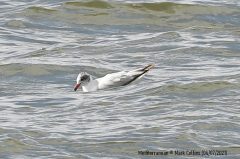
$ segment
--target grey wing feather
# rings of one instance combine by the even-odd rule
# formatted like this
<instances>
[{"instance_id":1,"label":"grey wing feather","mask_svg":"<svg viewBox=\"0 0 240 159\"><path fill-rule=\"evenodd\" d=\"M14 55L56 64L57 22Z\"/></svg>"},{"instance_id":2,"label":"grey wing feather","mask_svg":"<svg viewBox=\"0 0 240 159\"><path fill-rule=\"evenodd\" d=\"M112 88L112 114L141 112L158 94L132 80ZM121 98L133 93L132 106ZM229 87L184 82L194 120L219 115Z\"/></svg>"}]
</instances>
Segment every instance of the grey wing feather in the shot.
<instances>
[{"instance_id":1,"label":"grey wing feather","mask_svg":"<svg viewBox=\"0 0 240 159\"><path fill-rule=\"evenodd\" d=\"M129 72L123 71L121 72L110 74L108 74L102 78L100 83L101 85L99 86L105 88L114 87L121 86L130 81L135 77L129 76L127 73ZM102 89L101 87L100 89Z\"/></svg>"},{"instance_id":2,"label":"grey wing feather","mask_svg":"<svg viewBox=\"0 0 240 159\"><path fill-rule=\"evenodd\" d=\"M131 71L124 71L116 73L111 74L107 74L107 75L99 79L97 79L99 82L99 89L101 89L113 87L122 86L127 85L136 81L140 81L140 80L150 69L154 67L154 63L143 68Z\"/></svg>"}]
</instances>

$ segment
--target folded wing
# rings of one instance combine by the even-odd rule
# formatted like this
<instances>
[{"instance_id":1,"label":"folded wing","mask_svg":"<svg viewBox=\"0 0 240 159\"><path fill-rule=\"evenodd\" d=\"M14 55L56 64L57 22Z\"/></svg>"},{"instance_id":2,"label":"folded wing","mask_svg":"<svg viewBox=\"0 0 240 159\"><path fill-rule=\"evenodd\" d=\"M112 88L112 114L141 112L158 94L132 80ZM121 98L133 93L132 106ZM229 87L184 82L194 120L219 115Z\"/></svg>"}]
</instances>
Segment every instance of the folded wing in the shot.
<instances>
[{"instance_id":1,"label":"folded wing","mask_svg":"<svg viewBox=\"0 0 240 159\"><path fill-rule=\"evenodd\" d=\"M107 75L101 78L97 79L99 83L99 89L103 89L112 87L123 86L133 83L138 82L140 82L140 79L154 66L153 64L146 67L139 69L131 71L124 71L116 73L111 74L107 74Z\"/></svg>"}]
</instances>

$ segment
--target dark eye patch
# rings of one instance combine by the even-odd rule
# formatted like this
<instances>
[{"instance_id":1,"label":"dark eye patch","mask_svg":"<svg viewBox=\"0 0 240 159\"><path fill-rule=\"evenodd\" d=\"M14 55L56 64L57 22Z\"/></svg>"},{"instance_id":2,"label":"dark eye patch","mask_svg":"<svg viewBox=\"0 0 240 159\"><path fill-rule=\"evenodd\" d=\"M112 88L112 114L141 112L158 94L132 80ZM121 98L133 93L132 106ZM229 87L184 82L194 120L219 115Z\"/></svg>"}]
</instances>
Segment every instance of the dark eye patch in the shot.
<instances>
[{"instance_id":1,"label":"dark eye patch","mask_svg":"<svg viewBox=\"0 0 240 159\"><path fill-rule=\"evenodd\" d=\"M81 81L83 81L89 78L88 75L85 75L81 77Z\"/></svg>"}]
</instances>

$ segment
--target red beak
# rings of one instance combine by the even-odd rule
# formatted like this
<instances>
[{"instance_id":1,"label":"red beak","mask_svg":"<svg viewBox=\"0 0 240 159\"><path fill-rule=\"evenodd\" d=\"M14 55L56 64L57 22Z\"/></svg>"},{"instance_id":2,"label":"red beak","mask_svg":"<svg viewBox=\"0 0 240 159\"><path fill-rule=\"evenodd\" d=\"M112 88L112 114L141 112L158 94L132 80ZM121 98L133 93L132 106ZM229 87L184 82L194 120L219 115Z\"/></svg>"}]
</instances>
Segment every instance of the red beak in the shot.
<instances>
[{"instance_id":1,"label":"red beak","mask_svg":"<svg viewBox=\"0 0 240 159\"><path fill-rule=\"evenodd\" d=\"M74 91L76 91L81 84L76 84L74 88Z\"/></svg>"}]
</instances>

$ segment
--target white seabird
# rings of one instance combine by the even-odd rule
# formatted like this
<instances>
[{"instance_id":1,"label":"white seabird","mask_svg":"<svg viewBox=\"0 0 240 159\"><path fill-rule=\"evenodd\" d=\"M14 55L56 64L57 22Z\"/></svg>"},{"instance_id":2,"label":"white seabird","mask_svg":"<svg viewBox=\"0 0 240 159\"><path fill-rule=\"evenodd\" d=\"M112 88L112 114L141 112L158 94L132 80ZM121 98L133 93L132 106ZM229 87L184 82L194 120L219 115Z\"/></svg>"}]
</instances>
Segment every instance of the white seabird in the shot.
<instances>
[{"instance_id":1,"label":"white seabird","mask_svg":"<svg viewBox=\"0 0 240 159\"><path fill-rule=\"evenodd\" d=\"M135 84L139 83L141 79L150 69L154 67L154 63L143 68L138 69L130 71L123 71L106 75L106 76L100 78L94 79L90 75L85 72L80 72L77 78L77 83L74 88L74 91L76 91L81 85L84 92L96 91L100 89L104 89L113 87L124 86L130 84Z\"/></svg>"}]
</instances>

